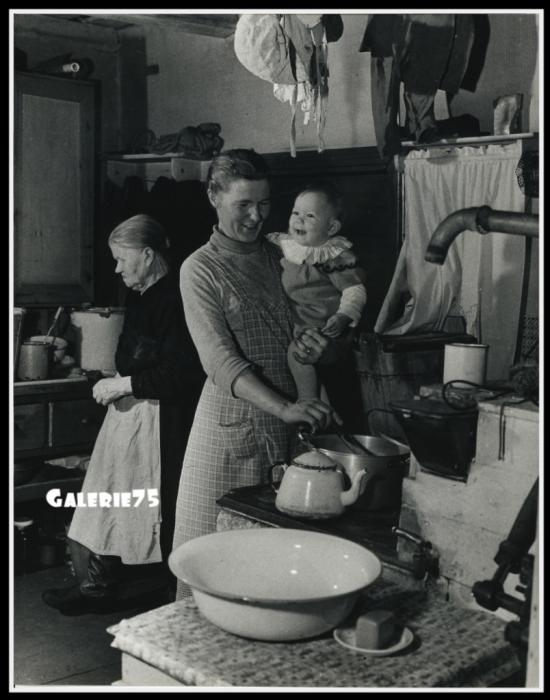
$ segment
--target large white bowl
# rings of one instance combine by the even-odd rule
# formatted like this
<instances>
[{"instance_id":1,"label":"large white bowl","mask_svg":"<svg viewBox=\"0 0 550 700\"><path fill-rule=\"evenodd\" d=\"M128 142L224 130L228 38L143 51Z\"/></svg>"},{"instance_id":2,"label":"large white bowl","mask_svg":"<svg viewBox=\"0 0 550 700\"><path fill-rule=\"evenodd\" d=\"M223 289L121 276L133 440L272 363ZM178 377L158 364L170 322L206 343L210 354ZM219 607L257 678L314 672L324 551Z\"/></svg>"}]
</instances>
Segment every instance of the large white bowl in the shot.
<instances>
[{"instance_id":1,"label":"large white bowl","mask_svg":"<svg viewBox=\"0 0 550 700\"><path fill-rule=\"evenodd\" d=\"M374 582L381 573L381 563L377 556L362 546L339 537L305 530L269 528L258 528L213 533L188 541L173 551L169 558L169 567L176 577L190 586L199 609L205 617L220 628L240 636L267 641L297 640L317 636L339 625L350 613L361 591Z\"/></svg>"}]
</instances>

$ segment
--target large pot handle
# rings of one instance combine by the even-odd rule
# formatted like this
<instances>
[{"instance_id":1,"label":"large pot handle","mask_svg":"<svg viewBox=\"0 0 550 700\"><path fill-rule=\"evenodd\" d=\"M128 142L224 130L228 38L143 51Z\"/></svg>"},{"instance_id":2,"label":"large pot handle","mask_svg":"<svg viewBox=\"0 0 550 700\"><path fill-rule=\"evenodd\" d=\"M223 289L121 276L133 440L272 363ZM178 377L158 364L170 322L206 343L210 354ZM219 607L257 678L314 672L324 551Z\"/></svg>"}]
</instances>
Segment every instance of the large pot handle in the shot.
<instances>
[{"instance_id":1,"label":"large pot handle","mask_svg":"<svg viewBox=\"0 0 550 700\"><path fill-rule=\"evenodd\" d=\"M289 465L282 461L278 461L271 465L268 470L268 476L269 482L272 488L277 494L278 488L275 487L275 482L273 476L273 472L276 467L281 467L284 473Z\"/></svg>"}]
</instances>

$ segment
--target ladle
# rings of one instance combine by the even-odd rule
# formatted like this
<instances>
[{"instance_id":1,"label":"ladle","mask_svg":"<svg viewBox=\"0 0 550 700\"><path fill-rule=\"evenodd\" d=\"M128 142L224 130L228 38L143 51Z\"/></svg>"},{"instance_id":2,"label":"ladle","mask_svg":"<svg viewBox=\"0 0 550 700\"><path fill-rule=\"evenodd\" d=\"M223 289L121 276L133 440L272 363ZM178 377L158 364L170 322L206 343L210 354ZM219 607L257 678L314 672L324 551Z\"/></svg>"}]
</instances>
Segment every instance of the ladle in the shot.
<instances>
[{"instance_id":1,"label":"ladle","mask_svg":"<svg viewBox=\"0 0 550 700\"><path fill-rule=\"evenodd\" d=\"M53 344L56 338L52 336L53 330L55 326L64 307L60 306L57 310L51 325L46 335L46 344ZM48 343L48 337L49 339L51 335L52 337Z\"/></svg>"}]
</instances>

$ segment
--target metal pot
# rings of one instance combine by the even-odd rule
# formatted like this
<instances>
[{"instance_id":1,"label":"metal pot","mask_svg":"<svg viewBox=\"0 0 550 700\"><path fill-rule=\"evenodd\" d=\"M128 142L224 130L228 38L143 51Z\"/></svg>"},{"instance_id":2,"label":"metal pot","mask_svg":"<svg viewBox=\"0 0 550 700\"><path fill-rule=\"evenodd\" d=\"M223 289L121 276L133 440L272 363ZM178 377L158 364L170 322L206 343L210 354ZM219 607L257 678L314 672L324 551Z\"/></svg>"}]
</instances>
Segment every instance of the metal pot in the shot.
<instances>
[{"instance_id":1,"label":"metal pot","mask_svg":"<svg viewBox=\"0 0 550 700\"><path fill-rule=\"evenodd\" d=\"M31 340L22 343L20 350L17 373L18 378L24 381L35 380L43 380L48 378L50 364L53 354L53 347L48 343Z\"/></svg>"},{"instance_id":2,"label":"metal pot","mask_svg":"<svg viewBox=\"0 0 550 700\"><path fill-rule=\"evenodd\" d=\"M311 437L311 442L315 447L340 464L351 481L364 469L368 475L363 479L360 491L361 497L357 502L357 507L373 509L382 509L395 506L400 502L402 480L408 469L409 448L404 445L400 445L380 437L365 435L354 435L354 437L370 451L372 455L353 453L347 450L341 439L336 435L329 434Z\"/></svg>"}]
</instances>

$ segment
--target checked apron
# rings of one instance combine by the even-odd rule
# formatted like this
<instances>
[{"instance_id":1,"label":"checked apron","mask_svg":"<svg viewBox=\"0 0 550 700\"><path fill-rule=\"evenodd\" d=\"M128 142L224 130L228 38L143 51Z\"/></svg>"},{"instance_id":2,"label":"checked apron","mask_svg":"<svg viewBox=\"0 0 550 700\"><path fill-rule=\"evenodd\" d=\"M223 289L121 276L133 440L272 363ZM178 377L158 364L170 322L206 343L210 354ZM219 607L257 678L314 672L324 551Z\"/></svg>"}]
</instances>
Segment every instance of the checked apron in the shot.
<instances>
[{"instance_id":1,"label":"checked apron","mask_svg":"<svg viewBox=\"0 0 550 700\"><path fill-rule=\"evenodd\" d=\"M274 462L287 460L294 427L219 388L208 378L204 386L187 446L179 488L173 549L187 541L215 531L218 511L216 500L232 489L267 482L267 471ZM221 277L238 297L244 332L240 334L240 352L254 364L254 370L266 384L291 400L295 400L296 388L287 364L287 348L291 338L291 317L280 279L279 257L270 247L266 246L271 276L275 282L270 300L260 297L252 279L244 279L219 257L209 260ZM177 598L190 594L190 589L179 580Z\"/></svg>"}]
</instances>

